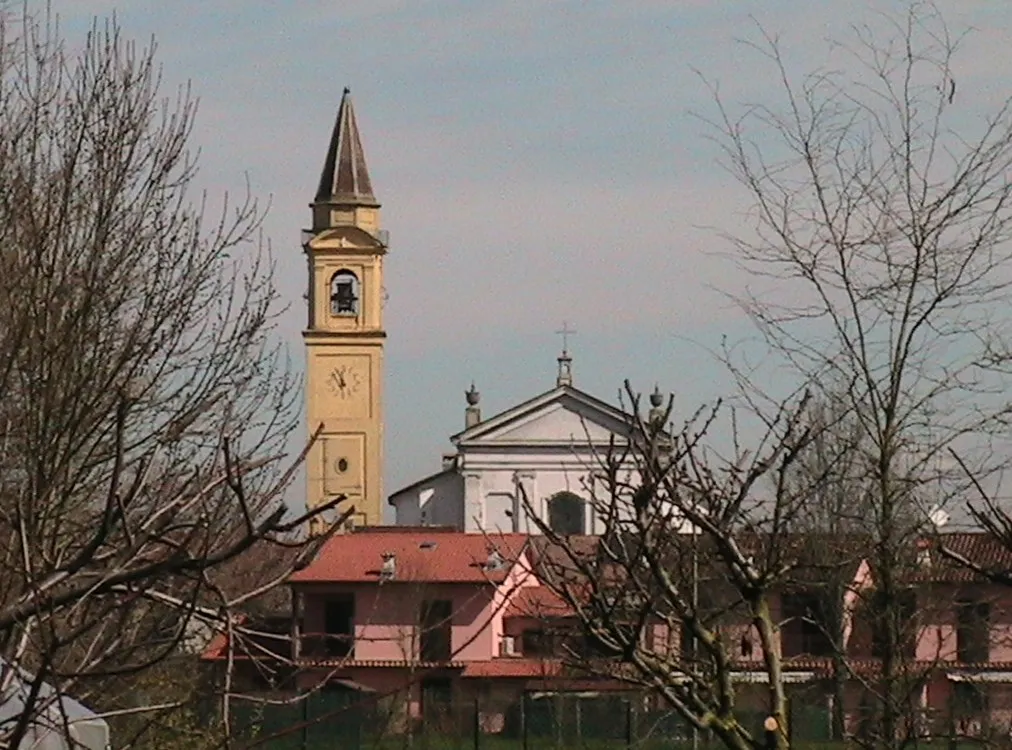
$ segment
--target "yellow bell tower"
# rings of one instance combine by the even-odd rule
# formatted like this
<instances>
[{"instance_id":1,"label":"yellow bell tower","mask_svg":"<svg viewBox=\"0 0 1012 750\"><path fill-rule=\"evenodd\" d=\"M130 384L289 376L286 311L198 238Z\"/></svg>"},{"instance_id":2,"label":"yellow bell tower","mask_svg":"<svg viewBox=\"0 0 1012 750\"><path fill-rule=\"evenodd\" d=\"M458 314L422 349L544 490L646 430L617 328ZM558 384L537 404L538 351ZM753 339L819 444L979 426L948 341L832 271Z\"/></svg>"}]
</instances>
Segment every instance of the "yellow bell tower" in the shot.
<instances>
[{"instance_id":1,"label":"yellow bell tower","mask_svg":"<svg viewBox=\"0 0 1012 750\"><path fill-rule=\"evenodd\" d=\"M306 415L310 434L321 431L307 458L307 506L311 509L336 496L346 495L349 501L340 507L355 506L355 525L379 525L382 521L383 498L381 481L383 430L382 398L384 330L383 325L383 260L387 250L387 234L380 229L378 204L371 185L348 88L344 91L312 209L312 227L303 234L309 274L308 326L303 335L306 347ZM326 522L322 520L313 527L314 534L324 530Z\"/></svg>"}]
</instances>

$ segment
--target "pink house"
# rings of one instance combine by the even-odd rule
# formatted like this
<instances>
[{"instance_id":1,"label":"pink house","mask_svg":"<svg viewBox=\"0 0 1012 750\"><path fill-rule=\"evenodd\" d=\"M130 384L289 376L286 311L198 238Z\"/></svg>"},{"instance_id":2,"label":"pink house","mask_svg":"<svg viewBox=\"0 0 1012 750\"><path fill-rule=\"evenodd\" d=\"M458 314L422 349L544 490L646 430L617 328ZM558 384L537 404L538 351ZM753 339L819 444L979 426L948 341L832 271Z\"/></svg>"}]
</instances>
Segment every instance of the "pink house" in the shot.
<instances>
[{"instance_id":1,"label":"pink house","mask_svg":"<svg viewBox=\"0 0 1012 750\"><path fill-rule=\"evenodd\" d=\"M332 537L314 561L291 577L290 584L301 619L296 658L307 665L337 661L347 665L461 664L488 660L496 656L503 623L503 605L518 588L538 585L526 554L526 536L516 535L479 536L437 529L415 530L389 527Z\"/></svg>"},{"instance_id":2,"label":"pink house","mask_svg":"<svg viewBox=\"0 0 1012 750\"><path fill-rule=\"evenodd\" d=\"M905 728L921 737L956 734L974 736L989 733L1008 737L1012 731L1012 588L994 583L943 553L943 548L991 572L1012 572L1012 552L992 536L981 533L949 533L938 538L915 540L898 576L892 609L900 614L903 645L895 675L909 694L917 726ZM805 709L821 709L829 723L834 701L841 700L844 731L857 734L874 721L883 657L881 601L874 565L867 559L833 550L828 557L841 559L828 573L825 560L806 570L810 562L801 559L797 579L773 594L770 605L778 624L785 679ZM756 634L732 613L723 629L741 669L741 682L760 671ZM749 689L739 690L739 702L748 704ZM857 539L851 549L868 549L868 545Z\"/></svg>"},{"instance_id":3,"label":"pink house","mask_svg":"<svg viewBox=\"0 0 1012 750\"><path fill-rule=\"evenodd\" d=\"M506 621L514 600L528 589L542 588L533 568L527 536L517 534L471 535L445 528L375 527L331 538L312 562L289 579L296 613L293 636L298 689L307 689L326 683L394 696L403 703L403 718L428 717L481 696L487 732L501 727L506 709L533 682L548 680L558 672L558 666L521 658L514 639L507 635Z\"/></svg>"}]
</instances>

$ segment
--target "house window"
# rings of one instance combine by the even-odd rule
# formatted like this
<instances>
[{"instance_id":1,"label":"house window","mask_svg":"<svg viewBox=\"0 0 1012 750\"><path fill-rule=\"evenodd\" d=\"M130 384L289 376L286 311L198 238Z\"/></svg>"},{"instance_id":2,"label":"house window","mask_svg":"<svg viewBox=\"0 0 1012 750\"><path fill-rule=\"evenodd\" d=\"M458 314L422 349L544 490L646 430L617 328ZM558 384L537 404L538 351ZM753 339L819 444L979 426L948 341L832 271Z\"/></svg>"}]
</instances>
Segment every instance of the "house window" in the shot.
<instances>
[{"instance_id":1,"label":"house window","mask_svg":"<svg viewBox=\"0 0 1012 750\"><path fill-rule=\"evenodd\" d=\"M334 274L331 280L330 298L331 306L331 314L337 316L353 316L358 314L359 290L358 278L354 273L348 270L340 270Z\"/></svg>"},{"instance_id":2,"label":"house window","mask_svg":"<svg viewBox=\"0 0 1012 750\"><path fill-rule=\"evenodd\" d=\"M589 658L625 658L637 646L637 633L634 626L620 623L613 628L602 628L607 639L598 636L592 632L584 632L580 646L574 649L578 655Z\"/></svg>"},{"instance_id":3,"label":"house window","mask_svg":"<svg viewBox=\"0 0 1012 750\"><path fill-rule=\"evenodd\" d=\"M422 603L420 620L419 655L422 662L441 662L450 661L452 657L452 602L448 600L431 600Z\"/></svg>"},{"instance_id":4,"label":"house window","mask_svg":"<svg viewBox=\"0 0 1012 750\"><path fill-rule=\"evenodd\" d=\"M697 655L696 642L695 636L690 625L684 621L680 621L678 625L679 635L679 653L682 658L687 661L693 661Z\"/></svg>"},{"instance_id":5,"label":"house window","mask_svg":"<svg viewBox=\"0 0 1012 750\"><path fill-rule=\"evenodd\" d=\"M580 535L585 533L585 504L583 499L574 493L564 491L556 494L548 499L548 524L550 529L559 535Z\"/></svg>"},{"instance_id":6,"label":"house window","mask_svg":"<svg viewBox=\"0 0 1012 750\"><path fill-rule=\"evenodd\" d=\"M348 657L353 656L354 646L354 624L355 604L354 595L344 595L327 599L324 604L324 630L323 649L326 655L336 657Z\"/></svg>"},{"instance_id":7,"label":"house window","mask_svg":"<svg viewBox=\"0 0 1012 750\"><path fill-rule=\"evenodd\" d=\"M833 640L830 636L831 628L831 619L828 615L826 604L823 596L816 592L791 592L783 594L782 605L784 623L781 628L781 647L784 657L809 656L829 656L833 654Z\"/></svg>"},{"instance_id":8,"label":"house window","mask_svg":"<svg viewBox=\"0 0 1012 750\"><path fill-rule=\"evenodd\" d=\"M957 628L956 635L957 657L960 662L969 663L983 663L988 661L990 648L989 637L990 606L987 602L971 601L957 601Z\"/></svg>"},{"instance_id":9,"label":"house window","mask_svg":"<svg viewBox=\"0 0 1012 750\"><path fill-rule=\"evenodd\" d=\"M552 634L540 629L525 630L521 636L521 649L524 656L544 657L557 655L554 636Z\"/></svg>"}]
</instances>

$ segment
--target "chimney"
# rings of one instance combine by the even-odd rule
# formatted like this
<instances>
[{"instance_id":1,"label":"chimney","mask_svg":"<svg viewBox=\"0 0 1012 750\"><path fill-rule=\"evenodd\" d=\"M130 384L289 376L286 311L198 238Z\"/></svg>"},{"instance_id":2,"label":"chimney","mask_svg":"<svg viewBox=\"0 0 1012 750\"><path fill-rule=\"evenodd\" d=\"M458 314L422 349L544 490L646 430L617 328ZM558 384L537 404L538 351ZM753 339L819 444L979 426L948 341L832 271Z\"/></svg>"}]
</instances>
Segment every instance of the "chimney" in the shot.
<instances>
[{"instance_id":1,"label":"chimney","mask_svg":"<svg viewBox=\"0 0 1012 750\"><path fill-rule=\"evenodd\" d=\"M497 549L493 548L489 550L487 559L484 567L486 571L500 571L504 569L506 562L500 552Z\"/></svg>"},{"instance_id":2,"label":"chimney","mask_svg":"<svg viewBox=\"0 0 1012 750\"><path fill-rule=\"evenodd\" d=\"M477 425L481 422L481 414L479 404L480 398L480 394L476 389L474 383L472 382L470 389L464 393L468 405L465 410L465 429L469 429Z\"/></svg>"},{"instance_id":3,"label":"chimney","mask_svg":"<svg viewBox=\"0 0 1012 750\"><path fill-rule=\"evenodd\" d=\"M389 581L394 579L396 575L396 558L394 553L387 552L382 554L383 562L380 571L380 581Z\"/></svg>"}]
</instances>

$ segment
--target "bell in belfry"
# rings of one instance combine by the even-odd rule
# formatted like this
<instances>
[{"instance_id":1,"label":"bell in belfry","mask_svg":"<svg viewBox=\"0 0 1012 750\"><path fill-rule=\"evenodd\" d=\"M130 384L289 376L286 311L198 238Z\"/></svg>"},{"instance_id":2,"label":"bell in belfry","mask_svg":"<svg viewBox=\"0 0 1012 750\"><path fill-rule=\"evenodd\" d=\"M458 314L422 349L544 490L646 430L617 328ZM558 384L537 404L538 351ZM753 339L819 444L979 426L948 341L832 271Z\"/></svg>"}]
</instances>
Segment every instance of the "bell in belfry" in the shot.
<instances>
[{"instance_id":1,"label":"bell in belfry","mask_svg":"<svg viewBox=\"0 0 1012 750\"><path fill-rule=\"evenodd\" d=\"M356 314L358 298L356 292L356 280L353 274L342 271L335 275L331 288L331 304L332 314L339 315Z\"/></svg>"}]
</instances>

